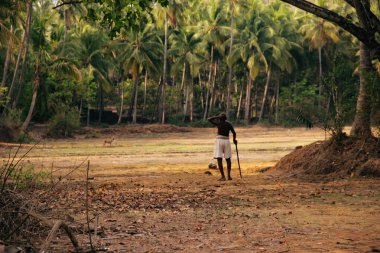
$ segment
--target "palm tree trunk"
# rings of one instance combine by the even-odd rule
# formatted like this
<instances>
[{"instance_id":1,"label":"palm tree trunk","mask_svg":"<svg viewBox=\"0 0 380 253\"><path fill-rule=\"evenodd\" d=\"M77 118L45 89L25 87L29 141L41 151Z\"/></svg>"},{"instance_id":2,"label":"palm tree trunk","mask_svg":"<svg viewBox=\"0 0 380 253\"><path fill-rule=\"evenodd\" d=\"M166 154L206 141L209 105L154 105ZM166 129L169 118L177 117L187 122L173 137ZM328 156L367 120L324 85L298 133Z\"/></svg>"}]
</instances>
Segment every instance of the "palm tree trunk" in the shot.
<instances>
[{"instance_id":1,"label":"palm tree trunk","mask_svg":"<svg viewBox=\"0 0 380 253\"><path fill-rule=\"evenodd\" d=\"M259 117L258 122L261 122L264 112L267 96L268 93L270 80L271 76L271 67L269 67L267 75L267 78L264 91L263 97L262 104Z\"/></svg>"},{"instance_id":2,"label":"palm tree trunk","mask_svg":"<svg viewBox=\"0 0 380 253\"><path fill-rule=\"evenodd\" d=\"M155 98L155 102L153 108L151 117L151 121L155 120L153 119L158 119L159 117L159 109L160 99L161 83L162 79L160 76L158 86ZM157 117L154 116L156 115ZM157 112L157 116L156 114Z\"/></svg>"},{"instance_id":3,"label":"palm tree trunk","mask_svg":"<svg viewBox=\"0 0 380 253\"><path fill-rule=\"evenodd\" d=\"M184 88L185 77L186 71L186 63L184 63L182 75L181 86L181 90L185 89Z\"/></svg>"},{"instance_id":4,"label":"palm tree trunk","mask_svg":"<svg viewBox=\"0 0 380 253\"><path fill-rule=\"evenodd\" d=\"M98 123L101 123L102 121L102 114L104 106L103 105L103 90L100 84L99 85L99 110Z\"/></svg>"},{"instance_id":5,"label":"palm tree trunk","mask_svg":"<svg viewBox=\"0 0 380 253\"><path fill-rule=\"evenodd\" d=\"M243 90L244 86L242 82L241 86L239 98L238 107L237 112L236 119L239 120L240 116L241 107L243 94Z\"/></svg>"},{"instance_id":6,"label":"palm tree trunk","mask_svg":"<svg viewBox=\"0 0 380 253\"><path fill-rule=\"evenodd\" d=\"M200 71L199 70L198 76L200 91L200 99L201 107L204 111L205 104L204 106L205 103L203 95L203 89L201 79ZM196 84L193 84L193 89L195 85Z\"/></svg>"},{"instance_id":7,"label":"palm tree trunk","mask_svg":"<svg viewBox=\"0 0 380 253\"><path fill-rule=\"evenodd\" d=\"M164 54L163 73L163 81L162 86L161 101L160 120L161 124L164 124L165 122L165 91L166 79L167 61L167 53L168 35L168 16L166 12L165 17L165 33L164 50Z\"/></svg>"},{"instance_id":8,"label":"palm tree trunk","mask_svg":"<svg viewBox=\"0 0 380 253\"><path fill-rule=\"evenodd\" d=\"M210 106L209 108L207 117L210 117L211 113L213 110L215 103L216 87L216 78L217 68L219 64L219 60L218 62L214 64L214 70L212 82L212 90L210 98Z\"/></svg>"},{"instance_id":9,"label":"palm tree trunk","mask_svg":"<svg viewBox=\"0 0 380 253\"><path fill-rule=\"evenodd\" d=\"M232 64L228 64L229 73L228 80L227 96L226 111L227 118L229 118L230 114L232 99L231 100L232 86ZM234 37L233 29L234 25L234 11L233 0L230 0L230 10L231 14L230 27L231 31L230 32L230 41L229 56L233 55L232 54L233 39Z\"/></svg>"},{"instance_id":10,"label":"palm tree trunk","mask_svg":"<svg viewBox=\"0 0 380 253\"><path fill-rule=\"evenodd\" d=\"M276 86L276 101L275 118L275 123L278 124L278 120L279 106L280 92L279 94L280 88L280 76L278 76Z\"/></svg>"},{"instance_id":11,"label":"palm tree trunk","mask_svg":"<svg viewBox=\"0 0 380 253\"><path fill-rule=\"evenodd\" d=\"M138 73L135 80L135 82L134 87L135 85L134 91L135 89L134 98L133 109L132 124L136 124L137 120L137 106L138 94L139 78Z\"/></svg>"},{"instance_id":12,"label":"palm tree trunk","mask_svg":"<svg viewBox=\"0 0 380 253\"><path fill-rule=\"evenodd\" d=\"M210 61L209 72L208 81L206 86L207 90L206 95L206 101L204 113L203 119L204 121L206 120L209 108L209 99L211 84L212 69L213 61L213 46L212 44L211 53L211 57Z\"/></svg>"},{"instance_id":13,"label":"palm tree trunk","mask_svg":"<svg viewBox=\"0 0 380 253\"><path fill-rule=\"evenodd\" d=\"M244 119L247 125L248 124L250 123L251 113L251 96L252 82L252 78L250 74L248 72L248 80L246 92L245 107L245 115Z\"/></svg>"},{"instance_id":14,"label":"palm tree trunk","mask_svg":"<svg viewBox=\"0 0 380 253\"><path fill-rule=\"evenodd\" d=\"M79 117L81 118L82 111L83 107L83 100L81 97L80 101L79 112Z\"/></svg>"},{"instance_id":15,"label":"palm tree trunk","mask_svg":"<svg viewBox=\"0 0 380 253\"><path fill-rule=\"evenodd\" d=\"M146 104L147 89L148 73L146 69L145 73L144 84L144 95L143 110L142 115L145 116Z\"/></svg>"},{"instance_id":16,"label":"palm tree trunk","mask_svg":"<svg viewBox=\"0 0 380 253\"><path fill-rule=\"evenodd\" d=\"M368 138L372 135L370 125L371 115L370 96L368 93L370 86L368 78L372 66L371 62L370 51L366 45L361 42L360 45L360 83L358 97L357 96L356 112L352 128L349 135L361 138Z\"/></svg>"},{"instance_id":17,"label":"palm tree trunk","mask_svg":"<svg viewBox=\"0 0 380 253\"><path fill-rule=\"evenodd\" d=\"M64 40L66 40L68 35L68 31L70 30L70 9L65 9L64 12L65 30L64 28Z\"/></svg>"},{"instance_id":18,"label":"palm tree trunk","mask_svg":"<svg viewBox=\"0 0 380 253\"><path fill-rule=\"evenodd\" d=\"M123 81L121 81L119 85L120 89L120 104L119 115L118 119L117 124L120 124L121 122L122 117L123 113L123 109L124 97L124 92Z\"/></svg>"},{"instance_id":19,"label":"palm tree trunk","mask_svg":"<svg viewBox=\"0 0 380 253\"><path fill-rule=\"evenodd\" d=\"M188 86L190 85L186 85L185 90L185 95L184 110L183 115L184 113L184 121L185 121L188 111L189 95L189 88Z\"/></svg>"},{"instance_id":20,"label":"palm tree trunk","mask_svg":"<svg viewBox=\"0 0 380 253\"><path fill-rule=\"evenodd\" d=\"M320 108L321 104L322 88L322 47L318 47L318 51L319 67L319 87L318 92L319 96L318 101L318 108Z\"/></svg>"},{"instance_id":21,"label":"palm tree trunk","mask_svg":"<svg viewBox=\"0 0 380 253\"><path fill-rule=\"evenodd\" d=\"M37 61L35 75L33 83L33 89L32 98L28 113L26 118L22 126L22 130L25 131L26 131L29 125L34 111L37 95L38 90L40 83L40 68L39 64L40 60L38 59Z\"/></svg>"},{"instance_id":22,"label":"palm tree trunk","mask_svg":"<svg viewBox=\"0 0 380 253\"><path fill-rule=\"evenodd\" d=\"M22 43L21 45L16 63L12 81L8 94L8 96L11 100L10 99L9 103L14 104L15 96L16 96L15 89L16 89L18 85L19 77L20 66L22 56L26 57L26 55L25 51L28 47L29 36L30 32L31 23L32 5L32 1L28 0L26 4L27 8L27 14L25 22L25 30Z\"/></svg>"},{"instance_id":23,"label":"palm tree trunk","mask_svg":"<svg viewBox=\"0 0 380 253\"><path fill-rule=\"evenodd\" d=\"M192 76L191 80L191 84L190 97L190 122L193 122L193 118L194 104L193 105L194 97L194 81Z\"/></svg>"},{"instance_id":24,"label":"palm tree trunk","mask_svg":"<svg viewBox=\"0 0 380 253\"><path fill-rule=\"evenodd\" d=\"M86 126L89 127L90 125L90 105L88 99L87 102L87 122Z\"/></svg>"},{"instance_id":25,"label":"palm tree trunk","mask_svg":"<svg viewBox=\"0 0 380 253\"><path fill-rule=\"evenodd\" d=\"M255 106L254 104L255 108L255 117L257 120L258 116L258 85L256 81L255 84L255 91L254 96Z\"/></svg>"},{"instance_id":26,"label":"palm tree trunk","mask_svg":"<svg viewBox=\"0 0 380 253\"><path fill-rule=\"evenodd\" d=\"M0 85L0 87L3 86L8 86L6 85L8 74L8 72L11 55L12 45L13 47L13 42L12 35L9 39L8 46L6 53L6 56L4 64L3 73L2 81ZM13 36L13 25L11 25L10 32Z\"/></svg>"}]
</instances>

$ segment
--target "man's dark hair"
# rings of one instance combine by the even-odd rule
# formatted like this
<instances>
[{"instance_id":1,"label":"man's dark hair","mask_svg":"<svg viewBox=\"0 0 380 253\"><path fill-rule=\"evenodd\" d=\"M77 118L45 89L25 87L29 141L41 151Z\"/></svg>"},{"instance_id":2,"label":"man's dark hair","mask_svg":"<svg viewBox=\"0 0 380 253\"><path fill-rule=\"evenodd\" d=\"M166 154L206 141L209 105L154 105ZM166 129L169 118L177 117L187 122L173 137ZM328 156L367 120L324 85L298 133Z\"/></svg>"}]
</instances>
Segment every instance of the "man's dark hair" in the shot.
<instances>
[{"instance_id":1,"label":"man's dark hair","mask_svg":"<svg viewBox=\"0 0 380 253\"><path fill-rule=\"evenodd\" d=\"M225 113L221 113L219 116L221 120L225 120L223 121L227 120L227 117Z\"/></svg>"}]
</instances>

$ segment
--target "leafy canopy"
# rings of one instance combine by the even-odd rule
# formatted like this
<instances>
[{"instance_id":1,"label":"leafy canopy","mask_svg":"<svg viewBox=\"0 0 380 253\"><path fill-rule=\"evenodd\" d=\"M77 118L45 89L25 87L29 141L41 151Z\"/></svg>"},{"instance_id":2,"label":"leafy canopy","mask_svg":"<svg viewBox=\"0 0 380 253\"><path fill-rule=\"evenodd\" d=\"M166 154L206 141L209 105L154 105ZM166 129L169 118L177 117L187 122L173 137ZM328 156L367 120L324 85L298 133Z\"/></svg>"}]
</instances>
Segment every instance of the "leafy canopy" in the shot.
<instances>
[{"instance_id":1,"label":"leafy canopy","mask_svg":"<svg viewBox=\"0 0 380 253\"><path fill-rule=\"evenodd\" d=\"M116 37L119 32L123 29L130 28L136 28L141 22L143 20L147 18L146 13L151 11L154 5L160 4L167 7L169 0L86 0L83 2L86 7L87 11L87 18L91 20L97 21L101 24L107 27L108 30L111 37Z\"/></svg>"}]
</instances>

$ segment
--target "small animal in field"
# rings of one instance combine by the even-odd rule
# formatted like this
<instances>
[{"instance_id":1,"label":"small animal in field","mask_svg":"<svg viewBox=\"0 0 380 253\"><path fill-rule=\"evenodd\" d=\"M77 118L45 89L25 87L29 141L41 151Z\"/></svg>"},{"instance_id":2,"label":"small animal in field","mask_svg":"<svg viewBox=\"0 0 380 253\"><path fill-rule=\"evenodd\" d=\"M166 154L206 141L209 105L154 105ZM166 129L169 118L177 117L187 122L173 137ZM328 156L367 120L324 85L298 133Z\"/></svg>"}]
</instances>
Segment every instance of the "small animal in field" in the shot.
<instances>
[{"instance_id":1,"label":"small animal in field","mask_svg":"<svg viewBox=\"0 0 380 253\"><path fill-rule=\"evenodd\" d=\"M104 146L106 146L106 144L110 144L108 145L111 146L113 141L114 141L115 138L113 137L110 139L105 139L103 145Z\"/></svg>"}]
</instances>

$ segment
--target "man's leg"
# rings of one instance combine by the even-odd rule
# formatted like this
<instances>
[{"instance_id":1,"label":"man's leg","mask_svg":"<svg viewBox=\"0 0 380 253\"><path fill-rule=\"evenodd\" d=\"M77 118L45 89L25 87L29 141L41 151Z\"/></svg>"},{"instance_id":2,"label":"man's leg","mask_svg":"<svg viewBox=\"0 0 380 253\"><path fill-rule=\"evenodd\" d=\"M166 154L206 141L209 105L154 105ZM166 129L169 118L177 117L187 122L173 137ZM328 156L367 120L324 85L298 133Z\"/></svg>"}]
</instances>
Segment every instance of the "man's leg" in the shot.
<instances>
[{"instance_id":1,"label":"man's leg","mask_svg":"<svg viewBox=\"0 0 380 253\"><path fill-rule=\"evenodd\" d=\"M228 180L232 180L231 173L231 159L229 158L226 159L227 165L228 179Z\"/></svg>"},{"instance_id":2,"label":"man's leg","mask_svg":"<svg viewBox=\"0 0 380 253\"><path fill-rule=\"evenodd\" d=\"M223 181L225 180L225 177L223 167L223 163L222 158L217 158L218 164L219 169L221 174L221 178L218 180Z\"/></svg>"}]
</instances>

